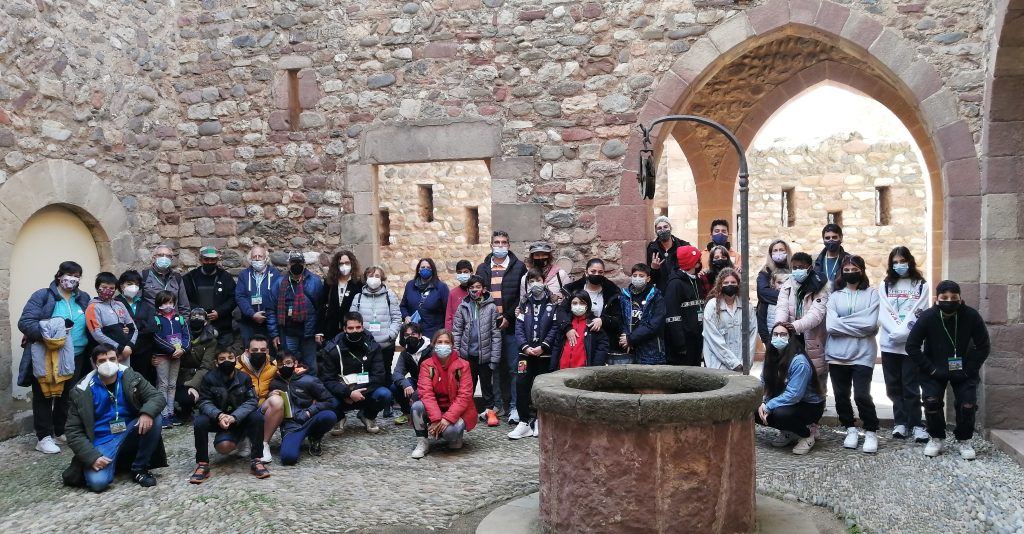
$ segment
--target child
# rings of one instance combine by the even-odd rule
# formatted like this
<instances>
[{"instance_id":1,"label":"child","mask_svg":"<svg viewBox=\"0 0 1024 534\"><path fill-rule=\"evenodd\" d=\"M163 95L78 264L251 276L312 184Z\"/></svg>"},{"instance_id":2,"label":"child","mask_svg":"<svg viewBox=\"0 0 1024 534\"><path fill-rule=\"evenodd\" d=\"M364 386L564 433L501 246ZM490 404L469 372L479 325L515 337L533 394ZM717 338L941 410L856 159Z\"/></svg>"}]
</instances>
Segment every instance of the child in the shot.
<instances>
[{"instance_id":1,"label":"child","mask_svg":"<svg viewBox=\"0 0 1024 534\"><path fill-rule=\"evenodd\" d=\"M402 412L394 421L396 425L403 425L408 422L411 411L411 404L419 400L415 382L419 376L419 368L422 362L431 356L432 347L428 340L423 338L422 328L418 323L410 322L403 327L400 343L404 349L400 354L393 370L391 392L398 403Z\"/></svg>"},{"instance_id":2,"label":"child","mask_svg":"<svg viewBox=\"0 0 1024 534\"><path fill-rule=\"evenodd\" d=\"M156 325L154 339L155 346L153 360L153 364L157 371L157 388L164 396L167 403L162 412L162 420L163 428L171 428L177 422L173 415L177 378L182 357L190 350L191 340L184 320L177 311L177 300L174 293L164 290L157 293L154 300L157 311L155 318Z\"/></svg>"},{"instance_id":3,"label":"child","mask_svg":"<svg viewBox=\"0 0 1024 534\"><path fill-rule=\"evenodd\" d=\"M191 344L189 352L182 360L180 366L177 393L176 397L178 401L178 423L186 421L191 417L194 405L198 402L198 391L205 375L215 368L218 351L217 345L219 332L208 320L208 316L205 308L197 307L191 309L189 317L188 327Z\"/></svg>"},{"instance_id":4,"label":"child","mask_svg":"<svg viewBox=\"0 0 1024 534\"><path fill-rule=\"evenodd\" d=\"M480 415L481 420L486 420L488 425L493 427L499 424L494 401L493 378L500 360L502 345L501 332L498 326L501 317L498 312L496 303L488 291L484 290L484 279L475 275L470 278L468 285L469 293L457 309L453 322L453 331L455 350L469 362L473 379L474 391L479 380L486 412Z\"/></svg>"},{"instance_id":5,"label":"child","mask_svg":"<svg viewBox=\"0 0 1024 534\"><path fill-rule=\"evenodd\" d=\"M450 290L446 311L445 329L451 331L455 313L462 301L468 294L468 282L473 273L473 264L468 260L462 259L456 265L456 279L459 284Z\"/></svg>"},{"instance_id":6,"label":"child","mask_svg":"<svg viewBox=\"0 0 1024 534\"><path fill-rule=\"evenodd\" d=\"M588 366L602 366L606 364L609 343L608 338L604 330L591 331L590 325L595 318L589 293L585 291L577 291L569 302L569 308L572 316L569 325L569 329L577 333L576 339L581 341L573 343L567 338L562 342L555 343L550 364L552 371Z\"/></svg>"},{"instance_id":7,"label":"child","mask_svg":"<svg viewBox=\"0 0 1024 534\"><path fill-rule=\"evenodd\" d=\"M523 418L515 422L518 426L507 435L514 440L529 436L539 436L539 429L536 424L536 413L531 401L531 390L535 377L551 370L550 359L557 332L557 307L552 302L552 294L545 284L544 274L536 268L531 268L526 275L526 286L528 290L517 310L516 323L516 339L519 350L516 384L518 399L517 411Z\"/></svg>"},{"instance_id":8,"label":"child","mask_svg":"<svg viewBox=\"0 0 1024 534\"><path fill-rule=\"evenodd\" d=\"M115 347L120 362L126 365L130 365L130 358L133 352L138 335L137 328L125 304L115 299L116 290L118 279L113 273L103 272L97 275L95 282L97 296L93 298L86 310L86 321L87 327L95 341Z\"/></svg>"},{"instance_id":9,"label":"child","mask_svg":"<svg viewBox=\"0 0 1024 534\"><path fill-rule=\"evenodd\" d=\"M638 263L632 267L629 287L622 289L623 331L620 335L618 342L620 348L631 355L632 362L653 365L666 364L666 357L663 336L666 314L665 304L661 293L655 286L651 276L651 268L644 263Z\"/></svg>"},{"instance_id":10,"label":"child","mask_svg":"<svg viewBox=\"0 0 1024 534\"><path fill-rule=\"evenodd\" d=\"M779 290L789 281L791 274L789 270L783 269L778 269L772 276L770 283L772 289ZM771 321L773 321L776 313L777 304L769 304L767 308L767 313L766 317Z\"/></svg>"}]
</instances>

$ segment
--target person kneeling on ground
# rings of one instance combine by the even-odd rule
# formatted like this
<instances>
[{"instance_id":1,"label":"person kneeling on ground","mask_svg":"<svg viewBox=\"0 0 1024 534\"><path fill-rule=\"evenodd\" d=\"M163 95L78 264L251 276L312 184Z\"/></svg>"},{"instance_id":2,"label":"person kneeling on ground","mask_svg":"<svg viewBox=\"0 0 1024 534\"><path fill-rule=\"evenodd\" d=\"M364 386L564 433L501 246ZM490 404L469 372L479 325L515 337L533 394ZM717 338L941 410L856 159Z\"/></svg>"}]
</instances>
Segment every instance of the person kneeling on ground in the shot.
<instances>
[{"instance_id":1,"label":"person kneeling on ground","mask_svg":"<svg viewBox=\"0 0 1024 534\"><path fill-rule=\"evenodd\" d=\"M91 357L95 369L83 378L70 393L70 407L66 430L68 443L74 454L71 464L62 474L64 485L86 487L95 492L102 492L112 483L117 466L130 463L133 481L144 487L156 486L156 478L149 471L149 467L163 467L167 465L161 437L161 413L166 405L165 397L138 373L123 364L119 364L116 349L101 343L92 350Z\"/></svg>"},{"instance_id":2,"label":"person kneeling on ground","mask_svg":"<svg viewBox=\"0 0 1024 534\"><path fill-rule=\"evenodd\" d=\"M445 442L450 450L462 448L464 433L473 429L476 423L477 413L473 397L474 387L469 363L453 351L454 341L452 334L441 328L432 338L433 354L419 366L418 390L420 399L412 405L413 424L417 438L417 443L411 457L417 459L424 457L430 449L429 438Z\"/></svg>"},{"instance_id":3,"label":"person kneeling on ground","mask_svg":"<svg viewBox=\"0 0 1024 534\"><path fill-rule=\"evenodd\" d=\"M404 349L399 356L392 374L392 383L391 388L392 394L397 400L402 412L402 416L396 417L394 421L396 425L404 425L408 420L411 413L411 403L416 402L419 398L413 381L418 379L420 366L432 353L432 348L428 340L423 339L422 329L418 323L410 322L403 327L401 343Z\"/></svg>"},{"instance_id":4,"label":"person kneeling on ground","mask_svg":"<svg viewBox=\"0 0 1024 534\"><path fill-rule=\"evenodd\" d=\"M797 336L781 324L776 324L771 331L770 345L766 349L761 379L765 392L765 399L758 409L758 422L780 430L780 436L770 444L776 447L786 447L796 442L793 453L799 455L807 454L815 444L815 437L812 431L822 416L825 406L824 390L811 362Z\"/></svg>"},{"instance_id":5,"label":"person kneeling on ground","mask_svg":"<svg viewBox=\"0 0 1024 534\"><path fill-rule=\"evenodd\" d=\"M336 401L320 380L299 364L297 358L289 352L282 350L278 364L278 375L270 382L271 395L281 395L283 399L284 413L284 420L281 425L282 441L280 451L282 465L293 465L297 463L302 441L308 437L310 455L315 456L322 456L322 437L337 423L337 416L335 412Z\"/></svg>"},{"instance_id":6,"label":"person kneeling on ground","mask_svg":"<svg viewBox=\"0 0 1024 534\"><path fill-rule=\"evenodd\" d=\"M229 351L221 351L216 356L216 368L204 375L199 390L198 413L193 420L197 467L188 481L193 484L201 484L210 478L208 436L211 431L217 432L213 443L218 453L228 454L234 451L246 436L251 444L259 443L263 429L263 420L257 406L255 391L248 375L236 369L236 356ZM249 447L252 474L261 479L271 476L260 459L261 451L255 447Z\"/></svg>"},{"instance_id":7,"label":"person kneeling on ground","mask_svg":"<svg viewBox=\"0 0 1024 534\"><path fill-rule=\"evenodd\" d=\"M355 409L367 432L373 434L381 432L375 421L378 414L393 403L393 398L389 387L388 365L384 360L381 347L373 338L364 333L362 315L357 312L349 312L345 318L344 331L327 343L320 355L320 377L326 387L337 400L336 406L337 420L344 420L346 411ZM344 425L339 425L339 434Z\"/></svg>"}]
</instances>

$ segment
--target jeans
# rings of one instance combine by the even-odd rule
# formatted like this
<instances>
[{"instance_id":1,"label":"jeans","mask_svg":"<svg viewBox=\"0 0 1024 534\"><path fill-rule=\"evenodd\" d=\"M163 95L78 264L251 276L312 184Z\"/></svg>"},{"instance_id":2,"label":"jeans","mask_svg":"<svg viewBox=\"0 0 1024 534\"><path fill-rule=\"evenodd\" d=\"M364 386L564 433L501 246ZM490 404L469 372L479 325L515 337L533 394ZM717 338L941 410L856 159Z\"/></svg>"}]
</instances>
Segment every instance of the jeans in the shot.
<instances>
[{"instance_id":1,"label":"jeans","mask_svg":"<svg viewBox=\"0 0 1024 534\"><path fill-rule=\"evenodd\" d=\"M879 423L870 390L873 372L873 366L828 364L829 372L834 393L837 413L841 426L849 428L855 426L855 420L850 396L852 384L853 399L856 404L865 431L878 431Z\"/></svg>"},{"instance_id":2,"label":"jeans","mask_svg":"<svg viewBox=\"0 0 1024 534\"><path fill-rule=\"evenodd\" d=\"M529 422L536 418L536 410L532 403L531 390L536 377L550 371L550 357L536 357L521 355L517 367L516 385L518 392L518 413L522 422Z\"/></svg>"},{"instance_id":3,"label":"jeans","mask_svg":"<svg viewBox=\"0 0 1024 534\"><path fill-rule=\"evenodd\" d=\"M414 391L410 398L405 396L404 387L393 384L389 388L395 401L399 404L402 413L408 416L411 412L411 404L419 400L418 392L416 390L415 386L413 386Z\"/></svg>"},{"instance_id":4,"label":"jeans","mask_svg":"<svg viewBox=\"0 0 1024 534\"><path fill-rule=\"evenodd\" d=\"M953 381L946 377L938 378L931 376L921 376L920 379L923 396L928 432L932 438L944 439L946 435L946 423L944 411L944 395L948 384L953 390L956 424L953 435L959 440L968 440L974 435L975 417L977 406L977 387L980 380L976 377Z\"/></svg>"},{"instance_id":5,"label":"jeans","mask_svg":"<svg viewBox=\"0 0 1024 534\"><path fill-rule=\"evenodd\" d=\"M205 415L197 414L193 420L194 436L197 462L209 462L209 432L216 432L215 443L231 441L236 444L246 437L250 440L251 448L250 458L255 459L262 456L263 417L261 411L257 409L252 412L244 419L233 424L226 430L220 427L216 419L212 419Z\"/></svg>"},{"instance_id":6,"label":"jeans","mask_svg":"<svg viewBox=\"0 0 1024 534\"><path fill-rule=\"evenodd\" d=\"M499 364L499 372L494 375L495 385L493 390L495 395L495 407L504 407L507 413L518 406L516 382L519 353L519 345L513 332L512 334L502 333L502 352ZM503 400L509 401L503 406Z\"/></svg>"},{"instance_id":7,"label":"jeans","mask_svg":"<svg viewBox=\"0 0 1024 534\"><path fill-rule=\"evenodd\" d=\"M921 390L918 377L919 369L909 356L905 355L886 352L882 352L882 369L888 398L892 401L894 420L894 425L904 425L910 427L921 426L922 419L921 408Z\"/></svg>"},{"instance_id":8,"label":"jeans","mask_svg":"<svg viewBox=\"0 0 1024 534\"><path fill-rule=\"evenodd\" d=\"M370 391L364 392L364 400L350 404L346 404L340 398L338 401L338 407L335 411L339 420L344 419L346 411L350 411L356 409L360 410L360 414L370 420L374 420L386 407L390 407L393 401L392 391L387 387L383 386L379 386L371 392Z\"/></svg>"},{"instance_id":9,"label":"jeans","mask_svg":"<svg viewBox=\"0 0 1024 534\"><path fill-rule=\"evenodd\" d=\"M424 438L429 437L427 432L430 421L428 421L426 409L424 405L421 401L416 401L412 406L412 420L416 436ZM448 443L453 448L461 448L464 435L466 429L465 422L460 418L457 422L448 426L442 433L438 440Z\"/></svg>"},{"instance_id":10,"label":"jeans","mask_svg":"<svg viewBox=\"0 0 1024 534\"><path fill-rule=\"evenodd\" d=\"M470 356L468 360L469 361L473 382L474 392L479 380L482 396L484 409L496 408L500 401L500 395L496 400L494 379L498 374L497 370L492 370L489 363L480 363L477 356Z\"/></svg>"},{"instance_id":11,"label":"jeans","mask_svg":"<svg viewBox=\"0 0 1024 534\"><path fill-rule=\"evenodd\" d=\"M68 410L68 400L71 389L76 385L73 380L65 381L62 393L59 397L47 398L43 394L37 378L33 377L32 382L32 401L33 425L38 440L48 436L59 436L64 434Z\"/></svg>"},{"instance_id":12,"label":"jeans","mask_svg":"<svg viewBox=\"0 0 1024 534\"><path fill-rule=\"evenodd\" d=\"M800 402L794 405L780 406L769 413L767 425L780 430L792 432L803 438L810 437L809 425L818 423L821 418L825 408L825 402L815 403ZM761 420L754 418L759 422Z\"/></svg>"},{"instance_id":13,"label":"jeans","mask_svg":"<svg viewBox=\"0 0 1024 534\"><path fill-rule=\"evenodd\" d=\"M311 441L319 441L337 422L337 416L333 410L324 410L316 414L307 421L298 429L283 435L280 451L280 457L283 465L293 465L297 463L300 450L303 440L308 436ZM262 447L256 445L257 442L253 442L253 450L259 449L262 455Z\"/></svg>"},{"instance_id":14,"label":"jeans","mask_svg":"<svg viewBox=\"0 0 1024 534\"><path fill-rule=\"evenodd\" d=\"M143 472L148 469L150 461L160 442L162 421L160 415L153 419L153 424L149 431L141 435L137 432L138 418L127 421L126 431L113 435L111 440L96 447L102 455L112 460L106 467L98 471L94 470L91 466L86 466L84 470L85 485L91 490L98 493L103 491L110 485L114 478L118 455L127 442L133 441L136 446L136 454L131 466L131 472Z\"/></svg>"},{"instance_id":15,"label":"jeans","mask_svg":"<svg viewBox=\"0 0 1024 534\"><path fill-rule=\"evenodd\" d=\"M299 360L313 375L317 375L317 366L316 357L317 349L315 339L311 337L282 336L282 345L287 351L296 356Z\"/></svg>"},{"instance_id":16,"label":"jeans","mask_svg":"<svg viewBox=\"0 0 1024 534\"><path fill-rule=\"evenodd\" d=\"M161 357L156 367L157 375L157 390L163 394L167 403L161 415L165 418L170 418L173 414L176 386L181 360L167 357Z\"/></svg>"}]
</instances>

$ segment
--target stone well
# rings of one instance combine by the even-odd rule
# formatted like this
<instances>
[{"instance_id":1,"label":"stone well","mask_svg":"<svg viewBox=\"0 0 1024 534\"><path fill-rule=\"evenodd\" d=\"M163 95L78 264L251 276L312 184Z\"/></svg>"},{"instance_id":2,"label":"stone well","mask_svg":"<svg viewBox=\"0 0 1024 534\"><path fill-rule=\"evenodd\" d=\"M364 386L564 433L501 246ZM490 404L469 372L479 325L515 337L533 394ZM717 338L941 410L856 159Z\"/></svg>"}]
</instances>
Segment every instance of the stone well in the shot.
<instances>
[{"instance_id":1,"label":"stone well","mask_svg":"<svg viewBox=\"0 0 1024 534\"><path fill-rule=\"evenodd\" d=\"M758 379L733 372L686 367L626 365L565 370L537 377L532 394L540 418L540 517L543 531L559 533L734 533L755 530L755 464L753 415L763 396Z\"/></svg>"}]
</instances>

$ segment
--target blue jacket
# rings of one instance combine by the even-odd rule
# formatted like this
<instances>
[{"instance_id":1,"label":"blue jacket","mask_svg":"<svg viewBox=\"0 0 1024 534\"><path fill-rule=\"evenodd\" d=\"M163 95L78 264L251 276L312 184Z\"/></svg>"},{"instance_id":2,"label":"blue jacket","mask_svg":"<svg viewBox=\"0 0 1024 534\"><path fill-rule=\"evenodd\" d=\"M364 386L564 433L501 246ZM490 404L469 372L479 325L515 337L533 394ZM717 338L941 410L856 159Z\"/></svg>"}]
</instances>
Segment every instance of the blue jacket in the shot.
<instances>
[{"instance_id":1,"label":"blue jacket","mask_svg":"<svg viewBox=\"0 0 1024 534\"><path fill-rule=\"evenodd\" d=\"M642 314L640 322L636 328L632 327L632 320L634 312L632 302L633 296L629 287L622 289L621 301L623 310L622 332L626 334L628 342L638 363L645 364L666 364L665 348L663 338L663 334L666 316L666 308L662 294L654 285L650 285L644 290L642 302ZM613 340L617 346L617 340Z\"/></svg>"},{"instance_id":2,"label":"blue jacket","mask_svg":"<svg viewBox=\"0 0 1024 534\"><path fill-rule=\"evenodd\" d=\"M400 307L403 318L412 317L418 310L420 315L419 323L423 329L424 338L430 339L436 331L444 326L449 293L449 289L447 285L439 280L435 279L431 281L424 287L417 287L418 279L413 279L406 284Z\"/></svg>"},{"instance_id":3,"label":"blue jacket","mask_svg":"<svg viewBox=\"0 0 1024 534\"><path fill-rule=\"evenodd\" d=\"M808 357L803 354L798 354L791 360L787 375L785 391L765 402L766 408L770 411L782 406L789 406L804 402L814 404L821 403L824 399L809 387L814 369ZM762 385L764 382L764 377L762 372Z\"/></svg>"},{"instance_id":4,"label":"blue jacket","mask_svg":"<svg viewBox=\"0 0 1024 534\"><path fill-rule=\"evenodd\" d=\"M553 353L556 336L559 330L556 326L558 322L558 307L551 303L549 291L545 291L544 296L538 300L529 297L522 302L517 310L517 317L515 329L516 341L521 354L528 348L542 347L544 356L549 356ZM531 310L537 303L541 304L541 310L535 319Z\"/></svg>"},{"instance_id":5,"label":"blue jacket","mask_svg":"<svg viewBox=\"0 0 1024 534\"><path fill-rule=\"evenodd\" d=\"M270 304L269 297L272 293L271 288L276 286L280 281L282 274L272 266L267 266L264 278L261 283L257 284L252 267L247 268L240 272L235 288L234 297L238 308L241 313L241 320L249 324L255 324L251 317L259 311L265 311ZM260 295L263 300L261 305L254 306L251 299L254 294Z\"/></svg>"},{"instance_id":6,"label":"blue jacket","mask_svg":"<svg viewBox=\"0 0 1024 534\"><path fill-rule=\"evenodd\" d=\"M18 328L24 336L22 346L24 350L18 376L18 385L25 387L31 386L31 347L32 343L43 341L40 321L51 318L57 302L62 300L56 281L50 283L49 287L37 290L33 293L24 307L18 322ZM92 297L79 288L73 297L82 310L81 321L86 321L85 312Z\"/></svg>"},{"instance_id":7,"label":"blue jacket","mask_svg":"<svg viewBox=\"0 0 1024 534\"><path fill-rule=\"evenodd\" d=\"M310 338L315 336L317 328L317 311L319 307L319 300L323 293L323 285L321 279L307 269L303 275L303 292L307 300L308 308L308 313L304 322L303 337ZM284 324L277 316L277 308L276 304L281 285L281 279L271 286L270 301L264 300L268 328L271 338L283 336L279 324Z\"/></svg>"},{"instance_id":8,"label":"blue jacket","mask_svg":"<svg viewBox=\"0 0 1024 534\"><path fill-rule=\"evenodd\" d=\"M175 352L176 348L171 342L172 338L176 337L181 347L186 353L190 351L191 347L191 334L185 320L180 314L176 313L173 317L169 318L163 316L158 313L153 319L156 325L154 336L154 355L169 356Z\"/></svg>"}]
</instances>

